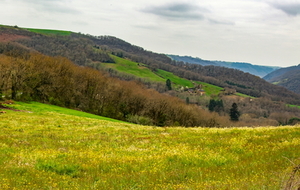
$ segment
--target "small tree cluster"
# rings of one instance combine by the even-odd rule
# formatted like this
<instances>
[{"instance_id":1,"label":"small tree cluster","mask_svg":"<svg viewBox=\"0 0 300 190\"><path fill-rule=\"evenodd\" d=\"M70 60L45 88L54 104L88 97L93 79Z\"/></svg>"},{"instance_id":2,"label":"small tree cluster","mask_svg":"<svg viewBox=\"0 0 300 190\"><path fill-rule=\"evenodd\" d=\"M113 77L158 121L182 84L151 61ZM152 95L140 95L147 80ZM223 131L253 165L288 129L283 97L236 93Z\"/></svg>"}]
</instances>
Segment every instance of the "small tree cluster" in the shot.
<instances>
[{"instance_id":1,"label":"small tree cluster","mask_svg":"<svg viewBox=\"0 0 300 190\"><path fill-rule=\"evenodd\" d=\"M209 101L209 103L208 107L209 111L213 112L217 112L219 113L223 111L224 111L223 99L222 101L222 99L218 100L212 99Z\"/></svg>"}]
</instances>

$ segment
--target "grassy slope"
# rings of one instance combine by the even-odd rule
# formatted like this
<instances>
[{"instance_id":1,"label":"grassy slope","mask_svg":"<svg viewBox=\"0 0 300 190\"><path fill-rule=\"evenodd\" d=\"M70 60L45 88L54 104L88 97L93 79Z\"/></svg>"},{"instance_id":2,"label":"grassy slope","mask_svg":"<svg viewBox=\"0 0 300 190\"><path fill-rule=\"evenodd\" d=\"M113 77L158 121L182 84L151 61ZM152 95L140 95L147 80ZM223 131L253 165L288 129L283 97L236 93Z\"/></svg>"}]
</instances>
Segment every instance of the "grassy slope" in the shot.
<instances>
[{"instance_id":1,"label":"grassy slope","mask_svg":"<svg viewBox=\"0 0 300 190\"><path fill-rule=\"evenodd\" d=\"M292 107L299 108L300 110L300 106L287 104L287 106Z\"/></svg>"},{"instance_id":2,"label":"grassy slope","mask_svg":"<svg viewBox=\"0 0 300 190\"><path fill-rule=\"evenodd\" d=\"M15 108L33 111L32 113L7 110L7 113L0 115L0 189L187 189L274 189L279 189L285 175L292 162L298 163L300 152L300 127L254 128L230 128L224 129L192 128L160 128L134 125L91 118L83 116L81 112L72 115L75 111L35 103L30 104L18 103Z\"/></svg>"},{"instance_id":3,"label":"grassy slope","mask_svg":"<svg viewBox=\"0 0 300 190\"><path fill-rule=\"evenodd\" d=\"M174 86L178 88L179 87L190 87L188 88L194 87L194 85L192 81L182 78L179 77L170 72L169 72L159 69L155 72L152 71L147 67L142 64L139 64L135 62L125 59L112 55L111 56L115 62L114 64L108 63L102 63L105 67L114 69L120 72L121 72L133 75L137 77L147 79L151 81L160 82L164 82L168 79L170 79ZM214 95L212 94L217 95L224 89L221 87L209 84L204 82L194 81L197 84L202 84L205 92L207 96ZM243 97L251 97L240 93L236 93L235 95Z\"/></svg>"},{"instance_id":4,"label":"grassy slope","mask_svg":"<svg viewBox=\"0 0 300 190\"><path fill-rule=\"evenodd\" d=\"M198 84L202 84L203 88L203 89L206 93L207 95L218 94L224 89L222 88L217 86L202 82L195 82Z\"/></svg>"},{"instance_id":5,"label":"grassy slope","mask_svg":"<svg viewBox=\"0 0 300 190\"><path fill-rule=\"evenodd\" d=\"M44 29L38 29L28 28L24 28L26 29L32 32L33 32L46 35L52 34L56 35L60 35L67 36L71 34L73 32L69 31L56 30Z\"/></svg>"},{"instance_id":6,"label":"grassy slope","mask_svg":"<svg viewBox=\"0 0 300 190\"><path fill-rule=\"evenodd\" d=\"M187 87L185 86L190 87L194 87L194 84L189 80L181 78L177 76L170 72L165 71L160 69L157 69L159 70L155 73L165 79L165 81L168 79L170 79L172 83L173 83L180 86Z\"/></svg>"},{"instance_id":7,"label":"grassy slope","mask_svg":"<svg viewBox=\"0 0 300 190\"><path fill-rule=\"evenodd\" d=\"M157 82L164 82L168 79L170 79L172 83L176 86L192 87L194 86L193 82L190 81L179 77L170 72L165 71L160 69L154 73L148 68L142 65L142 64L138 65L138 63L127 60L113 55L110 56L113 58L116 63L114 64L106 63L102 63L105 67L112 68L120 72L131 74L137 77L149 79L149 80ZM222 89L222 88L202 82L196 82L205 86L204 88L209 91L209 94L215 93L219 93Z\"/></svg>"},{"instance_id":8,"label":"grassy slope","mask_svg":"<svg viewBox=\"0 0 300 190\"><path fill-rule=\"evenodd\" d=\"M113 55L111 55L111 56L116 63L112 64L108 63L103 63L104 66L110 68L112 68L120 72L131 74L137 77L142 78L149 79L147 80L158 82L165 82L165 80L154 73L148 68L142 65L143 64L138 65L138 63L127 60Z\"/></svg>"},{"instance_id":9,"label":"grassy slope","mask_svg":"<svg viewBox=\"0 0 300 190\"><path fill-rule=\"evenodd\" d=\"M70 109L52 105L44 104L36 102L25 103L23 102L18 102L17 104L13 104L9 107L11 107L18 110L26 110L30 112L33 112L38 114L42 114L50 112L61 114L64 114L70 116L77 116L82 117L95 119L104 120L115 122L125 122L109 118L96 115L80 111Z\"/></svg>"},{"instance_id":10,"label":"grassy slope","mask_svg":"<svg viewBox=\"0 0 300 190\"><path fill-rule=\"evenodd\" d=\"M169 72L159 69L155 72L152 71L148 68L142 64L137 65L139 64L113 55L110 56L115 60L113 61L117 62L113 64L107 63L102 63L105 67L114 69L120 72L131 74L137 77L142 78L149 79L147 80L158 82L164 82L168 79L170 79L174 86L177 87L194 87L194 85L192 81L182 78L179 77L170 72ZM197 84L202 84L204 90L208 96L212 95L213 94L218 95L223 89L224 88L220 87L203 82L195 81L194 81ZM251 97L240 93L236 93L237 96L246 97Z\"/></svg>"}]
</instances>

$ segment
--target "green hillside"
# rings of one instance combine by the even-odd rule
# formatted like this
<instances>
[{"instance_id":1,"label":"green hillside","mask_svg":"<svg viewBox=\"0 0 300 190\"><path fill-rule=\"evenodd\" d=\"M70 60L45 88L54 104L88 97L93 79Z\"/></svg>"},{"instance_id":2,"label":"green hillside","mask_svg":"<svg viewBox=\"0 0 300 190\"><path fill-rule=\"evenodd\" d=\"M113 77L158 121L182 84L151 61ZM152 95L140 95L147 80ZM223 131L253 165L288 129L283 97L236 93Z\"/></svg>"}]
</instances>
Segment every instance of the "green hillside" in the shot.
<instances>
[{"instance_id":1,"label":"green hillside","mask_svg":"<svg viewBox=\"0 0 300 190\"><path fill-rule=\"evenodd\" d=\"M110 55L116 63L102 63L105 67L114 69L120 72L121 72L133 75L137 77L147 79L150 81L161 82L165 82L165 79L164 79L151 71L150 69L143 64L139 64L135 62L122 58L113 55Z\"/></svg>"},{"instance_id":2,"label":"green hillside","mask_svg":"<svg viewBox=\"0 0 300 190\"><path fill-rule=\"evenodd\" d=\"M207 95L211 95L215 94L216 95L220 93L223 89L223 88L210 84L202 82L196 82L197 84L201 84L203 86L203 90L205 91Z\"/></svg>"},{"instance_id":3,"label":"green hillside","mask_svg":"<svg viewBox=\"0 0 300 190\"><path fill-rule=\"evenodd\" d=\"M2 109L7 112L0 115L0 174L0 189L6 190L11 189L147 189L230 189L234 190L245 189L259 190L264 189L281 189L291 173L293 164L299 164L300 146L300 126L292 127L231 128L218 129L202 128L167 128L142 126L110 121L75 111L37 103L18 103L11 105L6 105L18 110Z\"/></svg>"},{"instance_id":4,"label":"green hillside","mask_svg":"<svg viewBox=\"0 0 300 190\"><path fill-rule=\"evenodd\" d=\"M155 82L166 82L167 79L170 79L172 83L177 89L181 87L185 87L192 88L197 84L201 84L203 87L203 89L208 96L214 95L218 95L224 89L221 87L203 82L196 81L192 81L179 77L174 74L170 72L159 69L158 69L154 71L147 67L146 65L134 62L114 55L110 55L115 62L116 63L101 63L104 67L113 69L119 72L129 74L139 78L147 79L147 80ZM240 93L236 93L237 96L246 97L251 97Z\"/></svg>"},{"instance_id":5,"label":"green hillside","mask_svg":"<svg viewBox=\"0 0 300 190\"><path fill-rule=\"evenodd\" d=\"M27 29L29 31L41 34L48 35L59 35L68 36L74 32L68 31L58 30L44 29L40 29L28 28L24 28Z\"/></svg>"},{"instance_id":6,"label":"green hillside","mask_svg":"<svg viewBox=\"0 0 300 190\"><path fill-rule=\"evenodd\" d=\"M166 82L167 79L170 79L173 84L177 87L187 87L191 88L195 86L193 82L189 80L179 77L170 72L159 69L153 71L145 65L112 55L110 55L116 63L100 63L107 68L111 68L118 71L119 72L130 74L135 76L135 77L147 79L147 80L157 82ZM198 84L203 84L204 88L204 90L208 92L207 94L209 95L214 94L218 94L223 88L217 86L202 82L195 82Z\"/></svg>"},{"instance_id":7,"label":"green hillside","mask_svg":"<svg viewBox=\"0 0 300 190\"><path fill-rule=\"evenodd\" d=\"M138 63L123 58L117 57L119 56L110 55L116 63L100 63L103 65L107 68L111 68L120 72L130 74L135 76L135 77L147 79L147 80L157 82L164 82L168 79L170 79L173 84L176 88L183 87L187 87L191 88L195 86L195 84L194 83L203 85L203 89L208 96L213 95L217 95L224 89L221 87L203 82L196 81L192 82L192 81L179 77L174 74L170 72L159 69L153 71L146 66L146 65ZM251 97L240 93L236 93L237 96L246 97Z\"/></svg>"},{"instance_id":8,"label":"green hillside","mask_svg":"<svg viewBox=\"0 0 300 190\"><path fill-rule=\"evenodd\" d=\"M81 117L94 119L105 120L115 122L121 122L125 123L123 121L115 120L110 118L104 117L97 115L91 114L89 113L71 109L69 109L53 105L39 103L37 102L32 102L28 103L22 102L17 102L17 104L10 105L9 107L10 107L17 110L24 110L35 113L42 114L53 113L58 114L62 114L70 116L76 116Z\"/></svg>"},{"instance_id":9,"label":"green hillside","mask_svg":"<svg viewBox=\"0 0 300 190\"><path fill-rule=\"evenodd\" d=\"M158 69L155 73L160 76L166 80L166 79L170 79L174 84L179 85L185 87L194 87L194 84L189 80L181 78L177 76L170 72L165 71L160 69Z\"/></svg>"}]
</instances>

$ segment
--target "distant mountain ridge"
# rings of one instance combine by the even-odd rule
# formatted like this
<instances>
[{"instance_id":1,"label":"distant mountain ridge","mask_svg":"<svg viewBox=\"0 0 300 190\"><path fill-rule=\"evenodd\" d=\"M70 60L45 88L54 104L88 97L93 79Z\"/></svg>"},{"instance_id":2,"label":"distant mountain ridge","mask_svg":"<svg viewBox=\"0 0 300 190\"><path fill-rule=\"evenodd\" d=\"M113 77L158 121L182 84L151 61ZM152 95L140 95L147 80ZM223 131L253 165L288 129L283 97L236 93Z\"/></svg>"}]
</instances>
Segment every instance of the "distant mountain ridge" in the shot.
<instances>
[{"instance_id":1,"label":"distant mountain ridge","mask_svg":"<svg viewBox=\"0 0 300 190\"><path fill-rule=\"evenodd\" d=\"M286 67L288 68L282 68L271 73L270 73L263 78L264 79L269 82L277 85L282 86L286 88L299 94L300 94L300 87L299 89L300 83L300 64L296 66Z\"/></svg>"},{"instance_id":2,"label":"distant mountain ridge","mask_svg":"<svg viewBox=\"0 0 300 190\"><path fill-rule=\"evenodd\" d=\"M168 56L172 59L178 61L180 61L189 63L198 64L205 66L211 65L216 66L226 67L228 68L237 69L247 73L247 72L254 75L261 77L263 77L272 72L278 69L280 69L280 67L270 66L265 66L255 65L248 63L238 62L234 62L216 61L204 60L200 58L196 58L189 56L170 55L166 55Z\"/></svg>"}]
</instances>

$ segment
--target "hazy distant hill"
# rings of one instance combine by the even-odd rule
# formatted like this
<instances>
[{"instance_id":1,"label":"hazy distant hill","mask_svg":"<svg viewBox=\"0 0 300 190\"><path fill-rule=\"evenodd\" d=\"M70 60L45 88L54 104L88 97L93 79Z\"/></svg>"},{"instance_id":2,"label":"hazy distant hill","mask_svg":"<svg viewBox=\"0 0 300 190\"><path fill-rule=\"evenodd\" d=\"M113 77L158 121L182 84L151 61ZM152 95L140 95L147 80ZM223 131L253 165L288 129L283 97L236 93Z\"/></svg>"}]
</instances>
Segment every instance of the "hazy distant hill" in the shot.
<instances>
[{"instance_id":1,"label":"hazy distant hill","mask_svg":"<svg viewBox=\"0 0 300 190\"><path fill-rule=\"evenodd\" d=\"M264 79L269 82L274 84L282 86L290 90L300 94L300 87L299 89L300 83L300 65L296 66L295 66L284 68L282 68L271 73L265 76Z\"/></svg>"},{"instance_id":2,"label":"hazy distant hill","mask_svg":"<svg viewBox=\"0 0 300 190\"><path fill-rule=\"evenodd\" d=\"M205 66L210 65L219 66L236 69L261 77L263 77L272 72L280 68L280 67L265 66L253 65L249 63L233 62L218 61L214 61L204 60L200 58L195 58L188 56L168 55L168 56L174 60L179 61L190 63L199 64Z\"/></svg>"}]
</instances>

